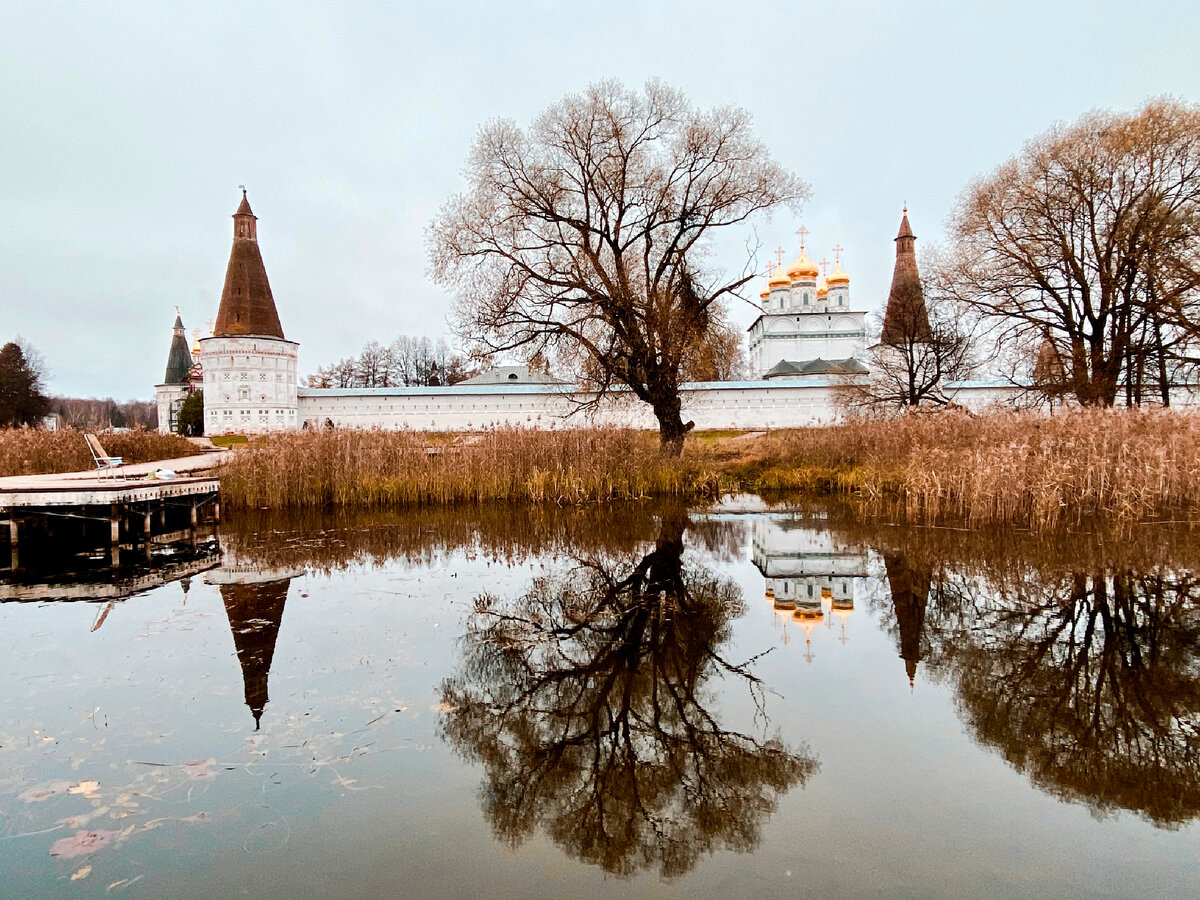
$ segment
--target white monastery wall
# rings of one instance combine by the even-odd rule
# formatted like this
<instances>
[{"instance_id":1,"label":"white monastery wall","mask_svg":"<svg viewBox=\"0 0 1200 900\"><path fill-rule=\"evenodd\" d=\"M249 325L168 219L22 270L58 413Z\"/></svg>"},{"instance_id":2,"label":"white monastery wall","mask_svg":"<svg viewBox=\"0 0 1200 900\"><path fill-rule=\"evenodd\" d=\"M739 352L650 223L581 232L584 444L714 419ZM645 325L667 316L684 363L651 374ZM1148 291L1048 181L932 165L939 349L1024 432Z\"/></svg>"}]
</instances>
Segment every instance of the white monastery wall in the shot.
<instances>
[{"instance_id":1,"label":"white monastery wall","mask_svg":"<svg viewBox=\"0 0 1200 900\"><path fill-rule=\"evenodd\" d=\"M179 411L188 394L188 384L161 384L156 385L155 389L158 412L158 433L172 433L175 429Z\"/></svg>"},{"instance_id":2,"label":"white monastery wall","mask_svg":"<svg viewBox=\"0 0 1200 900\"><path fill-rule=\"evenodd\" d=\"M624 392L612 395L595 409L578 409L591 395L568 385L522 385L455 386L434 388L298 389L298 427L320 428L330 424L342 428L430 431L468 431L499 427L553 428L610 425L651 429L658 428L650 407ZM683 421L694 421L697 429L762 429L800 427L838 422L844 416L836 399L839 383L829 379L694 383L682 388ZM946 397L973 411L1010 404L1022 395L1020 387L979 381L946 385Z\"/></svg>"},{"instance_id":3,"label":"white monastery wall","mask_svg":"<svg viewBox=\"0 0 1200 900\"><path fill-rule=\"evenodd\" d=\"M470 387L362 389L299 389L298 401L300 426L323 427L330 421L335 427L467 431L499 426L542 428L608 424L650 429L658 427L650 407L624 392L610 396L597 409L581 410L570 418L564 418L592 396L566 385L479 385ZM682 390L683 418L701 429L757 429L792 427L836 421L840 416L834 401L835 383L815 379L802 382L722 382L685 385Z\"/></svg>"}]
</instances>

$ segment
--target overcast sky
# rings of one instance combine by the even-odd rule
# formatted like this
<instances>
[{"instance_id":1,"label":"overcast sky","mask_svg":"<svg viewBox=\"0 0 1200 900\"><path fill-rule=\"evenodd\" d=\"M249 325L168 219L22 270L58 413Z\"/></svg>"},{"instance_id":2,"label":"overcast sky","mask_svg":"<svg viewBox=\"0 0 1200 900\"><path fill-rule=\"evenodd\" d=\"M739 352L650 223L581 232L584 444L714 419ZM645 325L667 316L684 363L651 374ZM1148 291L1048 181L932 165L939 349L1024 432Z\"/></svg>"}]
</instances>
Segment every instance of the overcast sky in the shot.
<instances>
[{"instance_id":1,"label":"overcast sky","mask_svg":"<svg viewBox=\"0 0 1200 900\"><path fill-rule=\"evenodd\" d=\"M259 240L285 334L300 343L300 373L354 353L369 339L447 334L448 297L426 277L423 230L445 198L462 187L461 169L480 124L501 116L525 125L563 95L610 76L636 87L655 76L679 88L699 107L733 104L750 110L758 134L778 160L813 186L803 214L754 223L764 250L782 243L792 258L799 224L809 228L808 255L819 258L840 242L855 307L877 309L888 289L901 207L906 201L919 243L939 240L955 197L972 176L989 171L1046 128L1095 108L1133 109L1156 94L1200 100L1200 14L1194 0L1175 2L1030 2L622 3L323 3L7 2L0 14L0 342L21 335L46 357L52 393L148 399L163 375L176 304L189 331L215 319L242 183L259 218ZM722 242L715 263L737 271L749 229ZM748 326L753 311L742 307L734 319Z\"/></svg>"}]
</instances>

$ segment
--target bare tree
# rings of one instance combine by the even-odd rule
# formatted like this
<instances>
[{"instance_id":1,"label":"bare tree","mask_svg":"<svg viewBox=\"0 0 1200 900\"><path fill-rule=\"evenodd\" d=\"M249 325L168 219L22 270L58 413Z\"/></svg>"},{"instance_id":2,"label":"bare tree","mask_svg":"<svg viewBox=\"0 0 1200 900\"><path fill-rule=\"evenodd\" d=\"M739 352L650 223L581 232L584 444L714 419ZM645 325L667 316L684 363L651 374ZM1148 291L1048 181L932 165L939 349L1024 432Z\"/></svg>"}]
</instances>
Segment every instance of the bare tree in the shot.
<instances>
[{"instance_id":1,"label":"bare tree","mask_svg":"<svg viewBox=\"0 0 1200 900\"><path fill-rule=\"evenodd\" d=\"M356 367L355 379L358 386L368 388L383 387L387 386L387 350L377 341L371 340L364 345L355 363Z\"/></svg>"},{"instance_id":2,"label":"bare tree","mask_svg":"<svg viewBox=\"0 0 1200 900\"><path fill-rule=\"evenodd\" d=\"M976 333L971 320L953 298L940 291L935 277L918 276L914 259L910 278L894 280L885 313L875 319L873 329L878 340L868 350L869 375L847 379L840 393L842 401L852 408L880 410L890 408L905 409L922 405L945 405L949 402L944 392L945 382L967 378L976 369ZM936 251L923 255L923 268L928 272L938 272Z\"/></svg>"},{"instance_id":3,"label":"bare tree","mask_svg":"<svg viewBox=\"0 0 1200 900\"><path fill-rule=\"evenodd\" d=\"M946 282L958 298L974 306L990 321L1001 344L1037 346L1046 333L1063 352L1064 372L1079 403L1112 406L1123 383L1130 386L1126 402L1134 402L1133 388L1147 364L1161 391L1170 379L1172 366L1195 358L1200 281L1200 107L1167 99L1153 101L1132 115L1095 111L1069 126L1058 126L1029 143L1021 153L964 189L950 223L954 241Z\"/></svg>"},{"instance_id":4,"label":"bare tree","mask_svg":"<svg viewBox=\"0 0 1200 900\"><path fill-rule=\"evenodd\" d=\"M892 320L898 324L901 333L892 344L878 343L869 350L869 375L864 379L848 383L846 389L851 404L872 407L911 408L923 404L946 405L948 400L944 392L945 382L965 378L975 367L972 335L950 303L932 301L927 304L928 316L925 324L928 329L923 335L916 322Z\"/></svg>"},{"instance_id":5,"label":"bare tree","mask_svg":"<svg viewBox=\"0 0 1200 900\"><path fill-rule=\"evenodd\" d=\"M553 353L573 363L601 399L612 387L625 387L655 410L663 450L678 454L689 426L682 421L679 388L686 360L711 336L718 309L754 276L752 260L733 278L705 268L705 253L714 231L743 223L753 214L804 199L808 187L777 164L751 133L749 114L736 108L695 111L679 92L652 81L639 93L609 80L562 99L524 131L510 121L495 121L481 130L467 166L468 190L446 202L427 234L433 276L456 294L455 316L459 333L484 352Z\"/></svg>"}]
</instances>

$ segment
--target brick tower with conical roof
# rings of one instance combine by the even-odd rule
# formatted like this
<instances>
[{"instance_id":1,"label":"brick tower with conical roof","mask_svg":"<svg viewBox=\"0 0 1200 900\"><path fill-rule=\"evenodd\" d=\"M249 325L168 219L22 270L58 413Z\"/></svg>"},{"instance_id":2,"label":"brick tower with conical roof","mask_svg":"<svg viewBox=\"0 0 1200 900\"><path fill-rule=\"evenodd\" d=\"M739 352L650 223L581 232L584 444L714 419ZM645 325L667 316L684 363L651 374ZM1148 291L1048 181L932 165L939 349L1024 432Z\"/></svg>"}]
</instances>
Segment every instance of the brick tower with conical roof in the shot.
<instances>
[{"instance_id":1,"label":"brick tower with conical roof","mask_svg":"<svg viewBox=\"0 0 1200 900\"><path fill-rule=\"evenodd\" d=\"M160 433L174 433L177 429L178 413L185 399L192 392L191 378L193 362L181 316L177 311L164 377L162 382L154 387L158 409L158 429Z\"/></svg>"},{"instance_id":2,"label":"brick tower with conical roof","mask_svg":"<svg viewBox=\"0 0 1200 900\"><path fill-rule=\"evenodd\" d=\"M915 343L928 343L932 337L915 254L915 236L912 232L905 207L903 211L901 224L896 240L896 257L893 277L885 311L880 342L884 346L901 347Z\"/></svg>"},{"instance_id":3,"label":"brick tower with conical roof","mask_svg":"<svg viewBox=\"0 0 1200 900\"><path fill-rule=\"evenodd\" d=\"M235 213L233 242L213 334L201 340L205 397L205 429L207 434L254 433L295 429L297 422L297 387L296 383L298 344L285 339L257 239L257 221L244 190L240 204Z\"/></svg>"}]
</instances>

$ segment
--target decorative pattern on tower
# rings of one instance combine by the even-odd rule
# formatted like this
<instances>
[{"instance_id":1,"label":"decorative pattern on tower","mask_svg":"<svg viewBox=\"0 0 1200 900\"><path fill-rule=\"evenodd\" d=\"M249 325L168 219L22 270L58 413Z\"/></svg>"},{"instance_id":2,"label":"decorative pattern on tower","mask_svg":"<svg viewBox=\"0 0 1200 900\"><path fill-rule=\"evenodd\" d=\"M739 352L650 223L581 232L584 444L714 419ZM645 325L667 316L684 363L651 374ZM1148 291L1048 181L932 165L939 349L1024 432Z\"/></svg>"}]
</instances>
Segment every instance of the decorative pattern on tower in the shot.
<instances>
[{"instance_id":1,"label":"decorative pattern on tower","mask_svg":"<svg viewBox=\"0 0 1200 900\"><path fill-rule=\"evenodd\" d=\"M243 188L243 198L234 216L234 239L213 335L219 337L255 335L280 338L284 336L257 241L256 220Z\"/></svg>"},{"instance_id":2,"label":"decorative pattern on tower","mask_svg":"<svg viewBox=\"0 0 1200 900\"><path fill-rule=\"evenodd\" d=\"M915 237L910 226L905 206L896 244L896 258L893 276L882 327L880 343L887 346L900 347L918 343L927 343L933 339L915 255Z\"/></svg>"}]
</instances>

